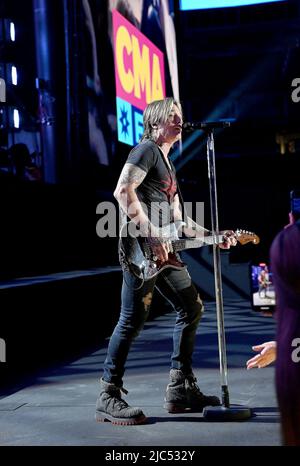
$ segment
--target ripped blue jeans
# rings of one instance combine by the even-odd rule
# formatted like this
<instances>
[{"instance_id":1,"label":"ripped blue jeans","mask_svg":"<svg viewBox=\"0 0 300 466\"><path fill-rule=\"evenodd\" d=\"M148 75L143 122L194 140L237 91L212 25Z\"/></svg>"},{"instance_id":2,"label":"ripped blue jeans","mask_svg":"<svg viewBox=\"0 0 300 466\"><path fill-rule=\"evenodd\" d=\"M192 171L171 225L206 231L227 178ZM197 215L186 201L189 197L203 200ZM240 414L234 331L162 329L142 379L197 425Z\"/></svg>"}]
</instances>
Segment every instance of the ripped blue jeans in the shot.
<instances>
[{"instance_id":1,"label":"ripped blue jeans","mask_svg":"<svg viewBox=\"0 0 300 466\"><path fill-rule=\"evenodd\" d=\"M141 280L127 271L123 272L123 281L121 297L121 313L117 324L110 339L104 366L103 379L122 388L126 361L132 342L137 336L143 327L148 316L155 286L159 291L172 305L177 314L173 334L173 352L171 358L171 368L182 370L186 375L192 372L192 356L197 328L203 312L203 304L187 270L175 270L170 268L161 272L159 276L145 282L140 289Z\"/></svg>"}]
</instances>

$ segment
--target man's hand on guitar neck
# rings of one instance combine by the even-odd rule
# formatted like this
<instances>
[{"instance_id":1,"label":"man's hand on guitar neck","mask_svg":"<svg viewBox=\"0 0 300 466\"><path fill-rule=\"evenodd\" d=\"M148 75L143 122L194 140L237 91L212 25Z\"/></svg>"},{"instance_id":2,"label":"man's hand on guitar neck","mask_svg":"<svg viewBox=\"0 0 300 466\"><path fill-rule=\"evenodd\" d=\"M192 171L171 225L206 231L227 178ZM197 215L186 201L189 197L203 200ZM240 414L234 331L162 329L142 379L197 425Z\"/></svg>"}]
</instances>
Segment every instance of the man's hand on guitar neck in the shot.
<instances>
[{"instance_id":1,"label":"man's hand on guitar neck","mask_svg":"<svg viewBox=\"0 0 300 466\"><path fill-rule=\"evenodd\" d=\"M168 256L169 252L173 252L172 249L172 245L171 241L165 240L159 236L159 231L154 226L151 233L148 237L148 242L151 248L154 257L156 256L158 260L162 262L166 262L168 260ZM218 245L222 249L230 249L231 246L236 246L237 242L237 238L235 232L231 230L226 230L219 233L225 238L223 242Z\"/></svg>"},{"instance_id":2,"label":"man's hand on guitar neck","mask_svg":"<svg viewBox=\"0 0 300 466\"><path fill-rule=\"evenodd\" d=\"M237 242L237 240L235 232L231 230L224 230L226 231L221 231L220 234L223 235L224 239L224 241L218 245L222 249L230 249L231 246L236 246Z\"/></svg>"}]
</instances>

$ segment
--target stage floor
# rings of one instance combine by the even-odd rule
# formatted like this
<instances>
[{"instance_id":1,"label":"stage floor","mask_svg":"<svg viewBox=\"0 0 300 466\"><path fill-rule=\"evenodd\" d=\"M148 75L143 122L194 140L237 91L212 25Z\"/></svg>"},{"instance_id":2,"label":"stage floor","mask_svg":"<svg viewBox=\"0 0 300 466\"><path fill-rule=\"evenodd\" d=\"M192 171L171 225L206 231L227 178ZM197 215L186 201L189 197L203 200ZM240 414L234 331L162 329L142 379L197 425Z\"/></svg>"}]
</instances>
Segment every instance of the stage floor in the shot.
<instances>
[{"instance_id":1,"label":"stage floor","mask_svg":"<svg viewBox=\"0 0 300 466\"><path fill-rule=\"evenodd\" d=\"M172 415L166 412L163 407L165 389L168 382L169 360L172 347L172 331L175 313L166 314L146 324L144 330L134 344L129 357L123 386L130 392L125 398L129 404L141 407L148 418L148 424L137 426L115 426L110 423L96 423L94 419L95 402L99 389L98 383L108 341L104 341L97 351L67 365L43 372L30 385L0 399L0 445L85 445L118 446L240 446L281 445L280 424L274 387L274 365L264 369L245 370L245 363L252 355L251 345L274 339L275 323L273 317L264 317L252 311L247 301L225 301L225 319L228 365L228 378L231 403L249 406L253 411L253 418L238 422L208 422L199 414L192 413ZM220 384L216 318L214 303L206 303L205 312L198 331L194 356L194 371L201 389L204 393L220 395Z\"/></svg>"}]
</instances>

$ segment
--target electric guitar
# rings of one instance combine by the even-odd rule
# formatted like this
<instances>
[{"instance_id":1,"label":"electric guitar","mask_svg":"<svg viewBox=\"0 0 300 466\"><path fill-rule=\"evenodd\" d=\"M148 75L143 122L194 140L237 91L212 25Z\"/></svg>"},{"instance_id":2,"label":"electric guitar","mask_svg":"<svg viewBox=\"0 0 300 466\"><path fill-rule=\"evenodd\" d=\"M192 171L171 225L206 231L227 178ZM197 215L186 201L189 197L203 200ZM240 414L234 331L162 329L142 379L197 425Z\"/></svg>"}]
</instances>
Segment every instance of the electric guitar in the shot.
<instances>
[{"instance_id":1,"label":"electric guitar","mask_svg":"<svg viewBox=\"0 0 300 466\"><path fill-rule=\"evenodd\" d=\"M152 279L168 267L179 270L187 266L182 262L178 252L180 251L192 248L199 248L205 246L222 243L225 240L223 235L218 235L204 236L200 238L184 238L180 239L178 236L178 230L185 222L175 222L159 229L159 241L163 242L168 241L171 247L172 252L168 252L168 261L160 261L154 254L151 248L151 239L137 235L137 226L131 221L124 224L120 231L119 250L119 259L123 270L130 271L133 275L146 281ZM256 245L260 242L260 238L254 233L242 230L235 230L236 240L243 245L251 242Z\"/></svg>"}]
</instances>

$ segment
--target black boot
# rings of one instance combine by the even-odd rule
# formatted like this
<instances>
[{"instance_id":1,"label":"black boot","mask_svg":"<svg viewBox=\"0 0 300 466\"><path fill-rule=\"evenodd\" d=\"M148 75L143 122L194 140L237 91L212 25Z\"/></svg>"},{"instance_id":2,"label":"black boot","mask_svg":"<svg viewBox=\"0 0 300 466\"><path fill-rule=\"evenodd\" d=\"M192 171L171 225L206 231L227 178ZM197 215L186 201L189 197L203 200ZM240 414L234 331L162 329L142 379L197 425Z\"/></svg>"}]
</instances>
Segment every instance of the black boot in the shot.
<instances>
[{"instance_id":1,"label":"black boot","mask_svg":"<svg viewBox=\"0 0 300 466\"><path fill-rule=\"evenodd\" d=\"M96 416L95 414L96 421L101 422L109 421L113 424L124 425L134 425L143 423L146 421L146 417L140 408L130 407L121 397L121 391L126 394L128 393L125 389L117 387L115 384L109 383L101 379L100 381L101 387L101 391L96 403Z\"/></svg>"},{"instance_id":2,"label":"black boot","mask_svg":"<svg viewBox=\"0 0 300 466\"><path fill-rule=\"evenodd\" d=\"M207 396L202 393L196 383L197 380L193 373L186 375L180 370L175 369L171 369L170 374L170 382L167 387L164 407L166 408L169 413L176 413L192 411L195 412L202 412L205 406L218 406L221 404L219 398L215 396Z\"/></svg>"}]
</instances>

